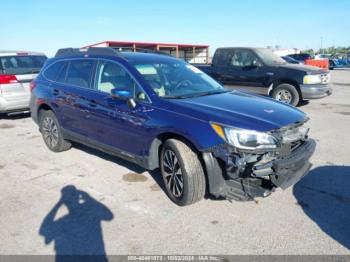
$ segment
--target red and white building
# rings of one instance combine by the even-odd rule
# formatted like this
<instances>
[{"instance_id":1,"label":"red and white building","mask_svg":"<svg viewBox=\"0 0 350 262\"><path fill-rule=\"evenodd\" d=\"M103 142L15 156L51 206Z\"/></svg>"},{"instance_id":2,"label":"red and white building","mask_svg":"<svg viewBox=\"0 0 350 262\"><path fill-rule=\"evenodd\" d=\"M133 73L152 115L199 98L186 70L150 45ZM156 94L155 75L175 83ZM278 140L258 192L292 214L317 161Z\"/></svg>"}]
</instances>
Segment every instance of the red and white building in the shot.
<instances>
[{"instance_id":1,"label":"red and white building","mask_svg":"<svg viewBox=\"0 0 350 262\"><path fill-rule=\"evenodd\" d=\"M120 51L131 51L135 52L139 50L147 50L158 51L172 55L175 57L182 59L190 63L209 63L209 45L180 44L160 43L134 42L112 41L104 41L99 43L91 44L82 48L93 47L110 47Z\"/></svg>"}]
</instances>

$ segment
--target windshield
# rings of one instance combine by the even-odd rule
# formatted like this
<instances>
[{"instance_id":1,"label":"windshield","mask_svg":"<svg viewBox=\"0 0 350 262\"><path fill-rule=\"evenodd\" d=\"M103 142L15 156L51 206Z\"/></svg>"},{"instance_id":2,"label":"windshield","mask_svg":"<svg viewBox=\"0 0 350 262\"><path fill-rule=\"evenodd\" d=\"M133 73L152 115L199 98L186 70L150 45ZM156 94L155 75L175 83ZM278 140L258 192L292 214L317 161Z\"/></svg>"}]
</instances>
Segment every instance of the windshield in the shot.
<instances>
[{"instance_id":1,"label":"windshield","mask_svg":"<svg viewBox=\"0 0 350 262\"><path fill-rule=\"evenodd\" d=\"M287 64L287 62L283 60L280 56L277 55L272 51L268 49L264 49L263 48L259 49L255 49L255 50L257 54L263 61L265 63L268 65L278 65Z\"/></svg>"},{"instance_id":2,"label":"windshield","mask_svg":"<svg viewBox=\"0 0 350 262\"><path fill-rule=\"evenodd\" d=\"M134 65L136 68L148 83L159 97L170 98L184 98L227 92L220 84L204 73L195 67L184 62L172 60L168 62L142 63L135 63Z\"/></svg>"},{"instance_id":3,"label":"windshield","mask_svg":"<svg viewBox=\"0 0 350 262\"><path fill-rule=\"evenodd\" d=\"M2 56L4 57L0 57L0 68L2 68L3 73L6 74L29 74L38 73L42 67L47 58L44 56Z\"/></svg>"}]
</instances>

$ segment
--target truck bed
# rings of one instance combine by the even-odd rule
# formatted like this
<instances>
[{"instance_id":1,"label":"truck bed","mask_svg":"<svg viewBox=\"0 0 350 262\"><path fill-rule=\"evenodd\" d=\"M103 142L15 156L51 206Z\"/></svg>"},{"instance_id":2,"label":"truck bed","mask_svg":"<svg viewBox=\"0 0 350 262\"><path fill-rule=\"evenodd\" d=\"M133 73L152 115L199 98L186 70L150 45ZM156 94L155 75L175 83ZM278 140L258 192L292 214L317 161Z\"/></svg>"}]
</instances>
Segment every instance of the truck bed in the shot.
<instances>
[{"instance_id":1,"label":"truck bed","mask_svg":"<svg viewBox=\"0 0 350 262\"><path fill-rule=\"evenodd\" d=\"M196 67L205 73L209 75L211 75L212 71L212 65L210 64L191 64Z\"/></svg>"}]
</instances>

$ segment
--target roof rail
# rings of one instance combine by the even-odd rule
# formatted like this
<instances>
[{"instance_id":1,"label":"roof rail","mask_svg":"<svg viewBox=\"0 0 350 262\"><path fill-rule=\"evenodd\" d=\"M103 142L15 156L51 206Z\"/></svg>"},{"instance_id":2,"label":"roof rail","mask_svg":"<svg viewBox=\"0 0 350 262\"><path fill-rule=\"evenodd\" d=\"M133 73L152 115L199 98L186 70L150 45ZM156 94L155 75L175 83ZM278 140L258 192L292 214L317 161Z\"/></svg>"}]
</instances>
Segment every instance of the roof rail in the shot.
<instances>
[{"instance_id":1,"label":"roof rail","mask_svg":"<svg viewBox=\"0 0 350 262\"><path fill-rule=\"evenodd\" d=\"M56 53L55 57L72 56L77 55L100 55L117 56L119 52L113 49L114 48L104 47L90 47L86 49L72 48L65 48L59 49Z\"/></svg>"},{"instance_id":2,"label":"roof rail","mask_svg":"<svg viewBox=\"0 0 350 262\"><path fill-rule=\"evenodd\" d=\"M56 53L55 57L66 56L72 55L76 54L74 55L80 54L80 49L78 48L61 48L63 49L59 49Z\"/></svg>"}]
</instances>

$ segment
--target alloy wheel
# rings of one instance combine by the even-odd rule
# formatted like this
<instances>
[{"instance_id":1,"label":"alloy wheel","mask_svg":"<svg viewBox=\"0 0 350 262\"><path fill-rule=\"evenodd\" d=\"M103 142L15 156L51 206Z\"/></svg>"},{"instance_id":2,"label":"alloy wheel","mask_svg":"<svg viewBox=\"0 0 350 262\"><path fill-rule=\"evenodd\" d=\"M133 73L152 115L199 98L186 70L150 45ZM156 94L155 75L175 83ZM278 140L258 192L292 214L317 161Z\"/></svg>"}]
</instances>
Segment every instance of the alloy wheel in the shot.
<instances>
[{"instance_id":1,"label":"alloy wheel","mask_svg":"<svg viewBox=\"0 0 350 262\"><path fill-rule=\"evenodd\" d=\"M184 185L183 184L183 176L181 168L178 159L176 155L172 150L169 149L165 151L163 158L164 175L166 183L171 193L174 197L179 198L182 196L183 192Z\"/></svg>"},{"instance_id":2,"label":"alloy wheel","mask_svg":"<svg viewBox=\"0 0 350 262\"><path fill-rule=\"evenodd\" d=\"M42 127L42 131L45 142L52 148L54 148L58 143L58 130L57 126L52 118L48 117L45 117L43 120Z\"/></svg>"}]
</instances>

